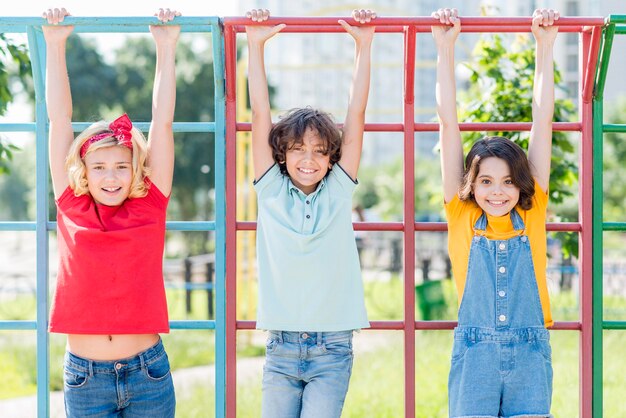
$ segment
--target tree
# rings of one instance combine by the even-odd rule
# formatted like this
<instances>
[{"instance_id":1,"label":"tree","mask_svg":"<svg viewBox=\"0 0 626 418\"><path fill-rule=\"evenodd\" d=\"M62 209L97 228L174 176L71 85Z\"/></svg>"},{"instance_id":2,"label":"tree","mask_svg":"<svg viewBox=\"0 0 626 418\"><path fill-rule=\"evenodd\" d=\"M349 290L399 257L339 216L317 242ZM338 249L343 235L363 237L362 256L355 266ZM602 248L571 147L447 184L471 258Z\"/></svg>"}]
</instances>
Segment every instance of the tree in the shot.
<instances>
[{"instance_id":1,"label":"tree","mask_svg":"<svg viewBox=\"0 0 626 418\"><path fill-rule=\"evenodd\" d=\"M0 34L0 116L5 114L9 103L13 101L14 97L11 87L12 78L16 75L23 80L27 80L31 75L31 67L30 62L25 45L16 43L9 39L4 34ZM20 149L12 144L7 143L0 137L0 174L5 174L9 172L9 168L8 161L12 160L14 151ZM14 66L16 72L10 71Z\"/></svg>"},{"instance_id":2,"label":"tree","mask_svg":"<svg viewBox=\"0 0 626 418\"><path fill-rule=\"evenodd\" d=\"M179 218L187 221L210 219L213 215L214 202L209 197L210 190L214 189L214 145L215 137L213 133L175 133L176 161L174 172L173 210L177 212ZM190 43L180 41L177 50L177 98L175 120L209 122L214 121L214 88L212 55L209 50L200 52ZM118 82L122 95L120 102L125 110L135 121L147 121L151 120L152 81L154 77L155 59L154 43L148 38L131 39L117 52L115 66L118 72ZM195 254L210 251L208 234L185 234L186 251Z\"/></svg>"},{"instance_id":3,"label":"tree","mask_svg":"<svg viewBox=\"0 0 626 418\"><path fill-rule=\"evenodd\" d=\"M603 174L604 198L604 220L608 222L614 222L623 221L624 217L624 196L626 196L626 183L624 180L624 172L626 165L626 143L624 134L614 133L608 133L604 135L603 148L604 161ZM626 124L626 95L619 99L608 113L608 123L615 124Z\"/></svg>"},{"instance_id":4,"label":"tree","mask_svg":"<svg viewBox=\"0 0 626 418\"><path fill-rule=\"evenodd\" d=\"M470 71L469 86L461 100L460 120L466 122L530 122L532 118L532 99L535 57L532 42L529 36L517 36L514 42L504 45L505 39L502 35L482 36L472 54L471 61L463 65ZM566 221L573 221L577 219L577 207L570 202L578 176L574 144L567 134L554 131L553 135L552 160L549 190L551 206L555 207L555 219ZM570 121L575 114L572 102L567 99L555 99L554 122ZM557 237L562 241L566 255L578 255L578 234L558 233ZM529 132L492 132L489 134L507 137L517 143L524 149L528 148ZM463 134L463 140L465 151L469 150L474 142L484 136L487 132L472 132ZM555 67L555 86L562 89L560 72Z\"/></svg>"}]
</instances>

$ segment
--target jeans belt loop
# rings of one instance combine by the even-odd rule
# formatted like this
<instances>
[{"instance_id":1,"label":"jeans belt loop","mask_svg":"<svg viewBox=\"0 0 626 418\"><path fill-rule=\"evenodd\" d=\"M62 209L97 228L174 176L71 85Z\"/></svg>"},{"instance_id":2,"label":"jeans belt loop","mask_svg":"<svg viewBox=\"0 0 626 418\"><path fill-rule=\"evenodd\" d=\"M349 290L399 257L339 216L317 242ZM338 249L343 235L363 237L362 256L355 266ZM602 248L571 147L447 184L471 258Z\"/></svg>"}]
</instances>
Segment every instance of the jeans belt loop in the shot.
<instances>
[{"instance_id":1,"label":"jeans belt loop","mask_svg":"<svg viewBox=\"0 0 626 418\"><path fill-rule=\"evenodd\" d=\"M94 376L93 367L93 360L88 360L88 366L89 376L92 377Z\"/></svg>"},{"instance_id":2,"label":"jeans belt loop","mask_svg":"<svg viewBox=\"0 0 626 418\"><path fill-rule=\"evenodd\" d=\"M323 333L318 331L316 334L316 342L317 346L321 346L323 342Z\"/></svg>"},{"instance_id":3,"label":"jeans belt loop","mask_svg":"<svg viewBox=\"0 0 626 418\"><path fill-rule=\"evenodd\" d=\"M145 369L145 362L144 355L146 354L140 354L139 356L140 362L140 366L142 370Z\"/></svg>"}]
</instances>

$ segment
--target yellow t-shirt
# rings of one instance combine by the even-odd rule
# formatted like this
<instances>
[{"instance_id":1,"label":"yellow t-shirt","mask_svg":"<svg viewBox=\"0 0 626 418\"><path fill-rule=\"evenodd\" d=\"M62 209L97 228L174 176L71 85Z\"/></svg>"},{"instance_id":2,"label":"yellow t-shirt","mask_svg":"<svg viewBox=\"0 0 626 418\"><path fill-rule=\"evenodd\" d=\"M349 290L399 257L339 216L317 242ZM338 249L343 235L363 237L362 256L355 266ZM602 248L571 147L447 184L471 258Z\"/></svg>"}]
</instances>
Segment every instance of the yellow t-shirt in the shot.
<instances>
[{"instance_id":1,"label":"yellow t-shirt","mask_svg":"<svg viewBox=\"0 0 626 418\"><path fill-rule=\"evenodd\" d=\"M465 287L470 248L474 232L473 227L482 214L482 210L474 201L461 201L457 194L452 201L444 205L448 222L448 248L452 267L452 271L458 294L458 299L460 304ZM525 225L525 232L529 239L538 290L546 327L553 326L553 320L551 314L546 274L547 260L547 243L545 225L548 196L535 181L535 194L532 199L532 207L528 211L515 207ZM484 235L489 239L496 240L505 240L520 234L514 230L510 215L498 217L487 216L487 227Z\"/></svg>"}]
</instances>

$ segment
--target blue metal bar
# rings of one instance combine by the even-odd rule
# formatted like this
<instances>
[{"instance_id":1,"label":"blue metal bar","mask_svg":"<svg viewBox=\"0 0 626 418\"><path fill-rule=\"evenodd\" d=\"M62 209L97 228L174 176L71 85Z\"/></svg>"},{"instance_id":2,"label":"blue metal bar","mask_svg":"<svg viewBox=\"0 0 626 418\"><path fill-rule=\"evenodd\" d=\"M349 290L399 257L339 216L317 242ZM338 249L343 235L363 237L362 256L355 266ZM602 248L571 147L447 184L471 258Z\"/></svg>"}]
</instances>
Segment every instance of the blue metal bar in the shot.
<instances>
[{"instance_id":1,"label":"blue metal bar","mask_svg":"<svg viewBox=\"0 0 626 418\"><path fill-rule=\"evenodd\" d=\"M37 330L37 321L33 320L4 320L0 322L0 330Z\"/></svg>"},{"instance_id":2,"label":"blue metal bar","mask_svg":"<svg viewBox=\"0 0 626 418\"><path fill-rule=\"evenodd\" d=\"M0 222L0 231L34 231L38 228L36 222Z\"/></svg>"},{"instance_id":3,"label":"blue metal bar","mask_svg":"<svg viewBox=\"0 0 626 418\"><path fill-rule=\"evenodd\" d=\"M45 58L45 45L42 32L29 27L27 33L35 89L36 159L36 266L37 332L37 371L38 417L49 417L49 336L47 331L48 317L48 255L48 232L47 228L48 214L48 153L46 129L47 113L45 101L45 78L44 74Z\"/></svg>"},{"instance_id":4,"label":"blue metal bar","mask_svg":"<svg viewBox=\"0 0 626 418\"><path fill-rule=\"evenodd\" d=\"M158 25L163 24L155 17L77 17L71 16L65 18L64 22L60 25L75 25L74 33L107 33L111 32L120 33L149 33L149 25ZM2 17L0 20L0 33L26 33L29 27L36 27L38 28L44 24L44 19L40 17ZM182 16L176 18L176 22L168 24L181 25L181 32L211 32L213 27L218 27L219 23L219 17L188 17Z\"/></svg>"},{"instance_id":5,"label":"blue metal bar","mask_svg":"<svg viewBox=\"0 0 626 418\"><path fill-rule=\"evenodd\" d=\"M175 122L173 125L173 132L215 132L215 122ZM0 132L35 132L37 128L36 123L0 123ZM73 132L81 132L90 126L92 123L84 122L77 122L72 124ZM133 122L133 125L144 132L148 132L150 126L150 122Z\"/></svg>"},{"instance_id":6,"label":"blue metal bar","mask_svg":"<svg viewBox=\"0 0 626 418\"><path fill-rule=\"evenodd\" d=\"M216 328L216 321L210 320L174 320L170 322L170 329L189 330L211 330Z\"/></svg>"},{"instance_id":7,"label":"blue metal bar","mask_svg":"<svg viewBox=\"0 0 626 418\"><path fill-rule=\"evenodd\" d=\"M216 278L215 282L216 302L215 369L215 417L222 418L226 416L226 293L225 289L226 273L226 156L225 148L226 132L225 67L224 36L220 26L217 24L212 27L212 37L215 93L214 102L215 116L215 164L216 228L215 270Z\"/></svg>"},{"instance_id":8,"label":"blue metal bar","mask_svg":"<svg viewBox=\"0 0 626 418\"><path fill-rule=\"evenodd\" d=\"M166 224L166 229L173 231L211 231L216 230L216 225L215 221L168 221ZM37 231L37 222L30 222L0 222L0 231ZM45 225L47 231L55 231L57 227L57 222L48 221Z\"/></svg>"}]
</instances>

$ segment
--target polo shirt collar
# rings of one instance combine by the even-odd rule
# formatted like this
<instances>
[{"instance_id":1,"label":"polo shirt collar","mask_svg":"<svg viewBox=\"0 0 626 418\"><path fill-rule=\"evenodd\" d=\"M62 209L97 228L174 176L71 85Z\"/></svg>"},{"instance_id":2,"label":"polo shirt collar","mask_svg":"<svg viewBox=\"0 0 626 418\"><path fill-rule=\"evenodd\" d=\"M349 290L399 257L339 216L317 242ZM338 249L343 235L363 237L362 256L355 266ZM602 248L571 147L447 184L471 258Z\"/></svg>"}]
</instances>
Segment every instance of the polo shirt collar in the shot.
<instances>
[{"instance_id":1,"label":"polo shirt collar","mask_svg":"<svg viewBox=\"0 0 626 418\"><path fill-rule=\"evenodd\" d=\"M290 178L289 179L289 191L303 197L305 196L304 192L303 192L298 188L294 185ZM309 195L310 196L316 195L318 193L325 187L326 181L327 181L325 176L320 182L317 187L316 190Z\"/></svg>"}]
</instances>

